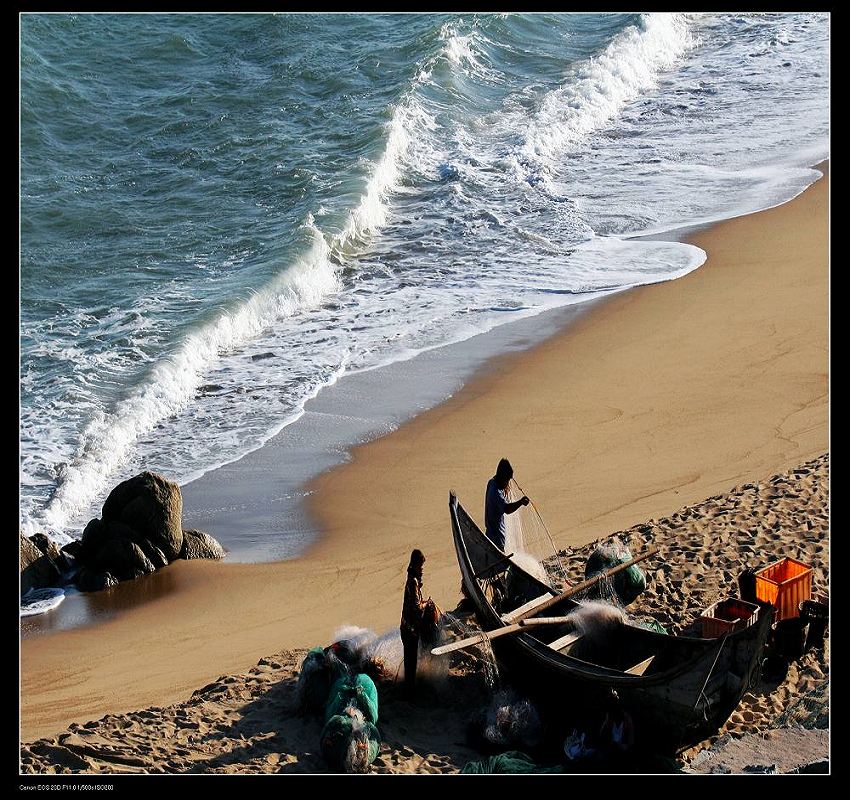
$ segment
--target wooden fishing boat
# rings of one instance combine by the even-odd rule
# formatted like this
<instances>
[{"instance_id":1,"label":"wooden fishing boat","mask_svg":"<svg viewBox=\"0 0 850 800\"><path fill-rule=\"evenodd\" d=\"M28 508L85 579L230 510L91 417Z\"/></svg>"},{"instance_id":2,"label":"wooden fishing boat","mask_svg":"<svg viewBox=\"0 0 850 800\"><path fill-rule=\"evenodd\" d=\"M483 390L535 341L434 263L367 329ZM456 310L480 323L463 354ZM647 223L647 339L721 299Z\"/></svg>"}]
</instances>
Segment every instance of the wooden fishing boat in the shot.
<instances>
[{"instance_id":1,"label":"wooden fishing boat","mask_svg":"<svg viewBox=\"0 0 850 800\"><path fill-rule=\"evenodd\" d=\"M762 608L756 621L748 627L714 639L666 635L627 623L606 628L604 638L578 635L573 624L532 624L490 642L498 663L514 684L538 701L542 709L577 719L589 719L613 688L634 720L638 738L658 752L674 753L699 742L716 732L737 706L747 689L759 681L762 652L774 618L772 608ZM464 587L483 631L496 631L526 615L533 621L537 605L559 595L558 590L528 573L489 541L452 493L449 502L454 541ZM546 617L565 616L582 604L568 597L545 610Z\"/></svg>"}]
</instances>

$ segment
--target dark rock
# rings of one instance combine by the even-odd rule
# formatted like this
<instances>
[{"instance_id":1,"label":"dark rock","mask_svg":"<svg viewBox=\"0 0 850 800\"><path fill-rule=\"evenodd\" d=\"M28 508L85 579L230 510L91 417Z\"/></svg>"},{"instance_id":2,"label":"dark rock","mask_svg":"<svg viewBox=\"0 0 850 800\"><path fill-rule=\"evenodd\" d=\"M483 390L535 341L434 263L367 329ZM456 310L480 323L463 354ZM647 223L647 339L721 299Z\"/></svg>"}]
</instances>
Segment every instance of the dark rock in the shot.
<instances>
[{"instance_id":1,"label":"dark rock","mask_svg":"<svg viewBox=\"0 0 850 800\"><path fill-rule=\"evenodd\" d=\"M56 543L44 534L39 533L29 537L31 542L46 556L54 563L61 576L72 571L75 567L74 558L69 556L62 550L60 550Z\"/></svg>"},{"instance_id":2,"label":"dark rock","mask_svg":"<svg viewBox=\"0 0 850 800\"><path fill-rule=\"evenodd\" d=\"M81 546L80 540L75 540L62 546L59 551L59 557L56 562L59 569L65 577L74 572L80 565L78 558Z\"/></svg>"},{"instance_id":3,"label":"dark rock","mask_svg":"<svg viewBox=\"0 0 850 800\"><path fill-rule=\"evenodd\" d=\"M100 572L86 567L82 567L75 577L75 584L79 590L85 592L98 591L118 584L118 580L109 572Z\"/></svg>"},{"instance_id":4,"label":"dark rock","mask_svg":"<svg viewBox=\"0 0 850 800\"><path fill-rule=\"evenodd\" d=\"M106 526L100 519L94 518L88 523L83 532L80 542L80 547L77 557L80 562L87 563L93 560L108 538Z\"/></svg>"},{"instance_id":5,"label":"dark rock","mask_svg":"<svg viewBox=\"0 0 850 800\"><path fill-rule=\"evenodd\" d=\"M75 540L64 545L60 549L60 553L71 558L78 559L80 550L82 546L81 542L79 540Z\"/></svg>"},{"instance_id":6,"label":"dark rock","mask_svg":"<svg viewBox=\"0 0 850 800\"><path fill-rule=\"evenodd\" d=\"M66 580L75 572L78 567L76 560L72 557L60 551L59 557L55 562L58 569L64 580Z\"/></svg>"},{"instance_id":7,"label":"dark rock","mask_svg":"<svg viewBox=\"0 0 850 800\"><path fill-rule=\"evenodd\" d=\"M93 561L93 566L100 571L111 573L120 580L129 580L154 571L155 567L136 543L124 538L111 538L104 544Z\"/></svg>"},{"instance_id":8,"label":"dark rock","mask_svg":"<svg viewBox=\"0 0 850 800\"><path fill-rule=\"evenodd\" d=\"M56 543L43 533L37 533L30 537L30 541L54 564L58 573L62 576L70 572L75 568L73 560L60 551ZM61 585L61 579L59 585Z\"/></svg>"},{"instance_id":9,"label":"dark rock","mask_svg":"<svg viewBox=\"0 0 850 800\"><path fill-rule=\"evenodd\" d=\"M166 566L169 562L161 550L147 540L143 539L137 542L137 544L144 554L150 561L156 569ZM185 547L185 538L184 545Z\"/></svg>"},{"instance_id":10,"label":"dark rock","mask_svg":"<svg viewBox=\"0 0 850 800\"><path fill-rule=\"evenodd\" d=\"M217 540L208 534L197 530L185 530L183 533L183 548L179 557L186 559L196 559L200 558L213 559L219 559L225 557L225 552L223 548Z\"/></svg>"},{"instance_id":11,"label":"dark rock","mask_svg":"<svg viewBox=\"0 0 850 800\"><path fill-rule=\"evenodd\" d=\"M55 561L60 557L60 552L58 546L49 537L42 533L38 533L28 538L44 554L48 556Z\"/></svg>"},{"instance_id":12,"label":"dark rock","mask_svg":"<svg viewBox=\"0 0 850 800\"><path fill-rule=\"evenodd\" d=\"M162 476L151 472L145 472L121 483L113 489L103 506L102 515L104 522L120 521L132 527L138 536L144 538L160 549L168 561L179 556L183 543L183 534L181 525L182 509L182 498L179 487Z\"/></svg>"},{"instance_id":13,"label":"dark rock","mask_svg":"<svg viewBox=\"0 0 850 800\"><path fill-rule=\"evenodd\" d=\"M162 550L143 536L135 529L123 522L111 520L107 523L107 529L110 540L115 539L125 539L135 543L151 563L155 569L161 568L169 563Z\"/></svg>"},{"instance_id":14,"label":"dark rock","mask_svg":"<svg viewBox=\"0 0 850 800\"><path fill-rule=\"evenodd\" d=\"M111 520L107 522L105 521L107 536L104 545L108 541L115 539L125 539L134 542L138 542L143 539L135 529L125 523L115 520Z\"/></svg>"},{"instance_id":15,"label":"dark rock","mask_svg":"<svg viewBox=\"0 0 850 800\"><path fill-rule=\"evenodd\" d=\"M21 596L31 589L52 587L61 585L61 576L55 563L49 556L42 553L36 545L20 532L20 584Z\"/></svg>"}]
</instances>

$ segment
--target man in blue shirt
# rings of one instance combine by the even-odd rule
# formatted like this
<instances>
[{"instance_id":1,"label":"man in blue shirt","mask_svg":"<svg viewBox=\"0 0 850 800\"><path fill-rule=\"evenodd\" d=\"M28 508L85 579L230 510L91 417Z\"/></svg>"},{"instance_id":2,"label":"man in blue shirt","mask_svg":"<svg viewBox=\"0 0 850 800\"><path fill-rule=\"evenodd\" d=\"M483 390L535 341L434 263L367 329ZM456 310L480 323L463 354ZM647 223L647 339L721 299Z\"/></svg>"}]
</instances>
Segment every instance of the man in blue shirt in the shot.
<instances>
[{"instance_id":1,"label":"man in blue shirt","mask_svg":"<svg viewBox=\"0 0 850 800\"><path fill-rule=\"evenodd\" d=\"M513 470L508 460L503 458L498 464L495 476L488 481L485 498L485 535L501 550L505 550L506 530L504 515L513 513L521 507L529 504L529 499L526 495L514 502L507 502L507 487L513 476Z\"/></svg>"}]
</instances>

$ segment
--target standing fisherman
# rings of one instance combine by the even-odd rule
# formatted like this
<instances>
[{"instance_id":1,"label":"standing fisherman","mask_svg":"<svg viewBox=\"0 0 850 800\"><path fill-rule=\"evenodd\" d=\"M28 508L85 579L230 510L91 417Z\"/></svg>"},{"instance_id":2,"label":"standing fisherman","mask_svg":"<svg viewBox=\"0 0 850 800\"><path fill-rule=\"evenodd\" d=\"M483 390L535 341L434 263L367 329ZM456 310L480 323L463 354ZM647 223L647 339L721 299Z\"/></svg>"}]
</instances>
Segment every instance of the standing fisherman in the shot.
<instances>
[{"instance_id":1,"label":"standing fisherman","mask_svg":"<svg viewBox=\"0 0 850 800\"><path fill-rule=\"evenodd\" d=\"M500 550L505 551L506 530L505 515L513 513L521 507L529 505L530 500L526 495L514 502L508 502L507 497L508 485L513 476L513 469L509 461L503 457L498 464L496 474L488 481L485 497L485 534Z\"/></svg>"},{"instance_id":2,"label":"standing fisherman","mask_svg":"<svg viewBox=\"0 0 850 800\"><path fill-rule=\"evenodd\" d=\"M404 650L404 671L405 693L409 699L413 696L415 683L419 642L422 632L423 612L429 602L422 599L422 577L425 558L422 552L418 549L414 549L411 554L405 587L400 628L400 632Z\"/></svg>"}]
</instances>

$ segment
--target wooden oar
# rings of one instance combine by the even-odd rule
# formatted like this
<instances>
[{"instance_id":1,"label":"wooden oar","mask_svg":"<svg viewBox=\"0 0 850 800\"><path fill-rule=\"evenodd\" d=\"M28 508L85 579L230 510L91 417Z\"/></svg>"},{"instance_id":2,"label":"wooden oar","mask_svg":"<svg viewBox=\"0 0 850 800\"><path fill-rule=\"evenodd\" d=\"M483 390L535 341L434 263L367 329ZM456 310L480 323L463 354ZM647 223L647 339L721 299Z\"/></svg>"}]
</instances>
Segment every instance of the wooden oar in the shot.
<instances>
[{"instance_id":1,"label":"wooden oar","mask_svg":"<svg viewBox=\"0 0 850 800\"><path fill-rule=\"evenodd\" d=\"M529 626L536 625L559 624L567 621L565 617L529 618L531 615L547 609L568 598L594 585L600 581L650 557L657 552L658 547L653 545L642 555L603 572L574 586L562 593L553 597L537 606L526 611L510 624L499 628L441 646L431 650L432 655L440 655L481 643L485 639L491 639L518 632Z\"/></svg>"},{"instance_id":2,"label":"wooden oar","mask_svg":"<svg viewBox=\"0 0 850 800\"><path fill-rule=\"evenodd\" d=\"M539 617L527 618L520 620L514 624L519 624L520 626L551 625L568 623L571 621L565 616L558 616L556 617Z\"/></svg>"},{"instance_id":3,"label":"wooden oar","mask_svg":"<svg viewBox=\"0 0 850 800\"><path fill-rule=\"evenodd\" d=\"M528 610L510 622L515 623L548 609L564 600L593 586L600 581L645 560L657 552L658 546L652 545L646 552L639 556L602 572L591 578L586 580Z\"/></svg>"},{"instance_id":4,"label":"wooden oar","mask_svg":"<svg viewBox=\"0 0 850 800\"><path fill-rule=\"evenodd\" d=\"M434 648L430 651L434 655L441 655L478 644L482 644L484 640L488 640L516 632L528 627L538 625L552 624L552 618L546 618L539 621L535 619L523 620L522 622L502 627L489 632L483 631L476 635ZM558 622L563 624L566 618L557 618Z\"/></svg>"}]
</instances>

